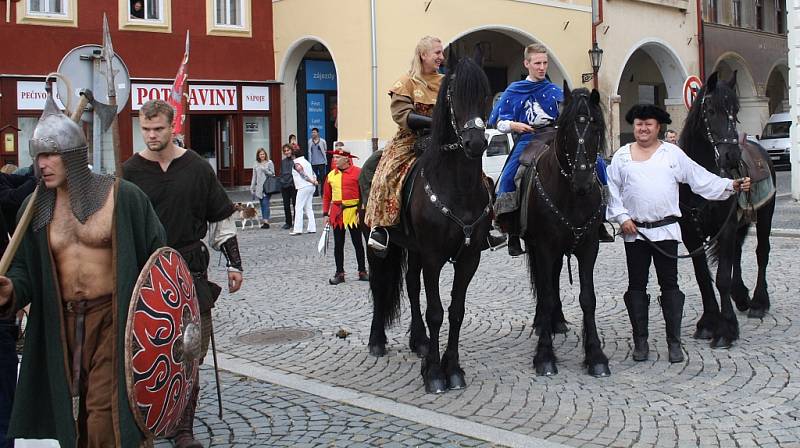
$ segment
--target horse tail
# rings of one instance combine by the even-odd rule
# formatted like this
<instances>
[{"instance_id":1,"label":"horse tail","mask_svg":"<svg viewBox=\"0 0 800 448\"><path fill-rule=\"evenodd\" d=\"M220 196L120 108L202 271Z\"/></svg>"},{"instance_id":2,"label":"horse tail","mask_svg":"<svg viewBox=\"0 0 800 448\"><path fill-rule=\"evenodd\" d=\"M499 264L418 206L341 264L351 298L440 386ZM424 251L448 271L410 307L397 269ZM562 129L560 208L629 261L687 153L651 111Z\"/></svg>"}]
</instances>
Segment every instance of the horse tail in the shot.
<instances>
[{"instance_id":1,"label":"horse tail","mask_svg":"<svg viewBox=\"0 0 800 448\"><path fill-rule=\"evenodd\" d=\"M529 273L530 288L531 288L533 299L537 300L536 277L534 251L529 247L526 241L526 246L527 251L526 256L526 260Z\"/></svg>"},{"instance_id":2,"label":"horse tail","mask_svg":"<svg viewBox=\"0 0 800 448\"><path fill-rule=\"evenodd\" d=\"M381 316L384 326L390 326L400 317L401 301L403 294L402 284L407 266L406 250L399 246L391 244L386 250L386 255L383 259L375 255L371 249L367 250L370 270L369 283L374 306L373 312Z\"/></svg>"}]
</instances>

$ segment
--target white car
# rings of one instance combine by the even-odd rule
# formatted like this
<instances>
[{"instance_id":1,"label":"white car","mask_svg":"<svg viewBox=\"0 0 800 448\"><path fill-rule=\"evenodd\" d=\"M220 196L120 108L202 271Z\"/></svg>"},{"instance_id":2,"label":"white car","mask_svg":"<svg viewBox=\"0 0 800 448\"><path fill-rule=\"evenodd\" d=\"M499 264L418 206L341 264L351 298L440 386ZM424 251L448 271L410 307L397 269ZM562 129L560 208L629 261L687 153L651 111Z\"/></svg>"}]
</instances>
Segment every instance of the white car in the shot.
<instances>
[{"instance_id":1,"label":"white car","mask_svg":"<svg viewBox=\"0 0 800 448\"><path fill-rule=\"evenodd\" d=\"M775 166L790 167L790 163L791 141L790 137L791 119L789 113L775 113L770 116L760 136L756 136L760 144L769 154Z\"/></svg>"},{"instance_id":2,"label":"white car","mask_svg":"<svg viewBox=\"0 0 800 448\"><path fill-rule=\"evenodd\" d=\"M503 133L495 129L486 129L485 134L487 141L487 149L484 154L483 159L483 169L485 174L493 180L496 184L499 178L508 156L513 148L514 143L512 135Z\"/></svg>"}]
</instances>

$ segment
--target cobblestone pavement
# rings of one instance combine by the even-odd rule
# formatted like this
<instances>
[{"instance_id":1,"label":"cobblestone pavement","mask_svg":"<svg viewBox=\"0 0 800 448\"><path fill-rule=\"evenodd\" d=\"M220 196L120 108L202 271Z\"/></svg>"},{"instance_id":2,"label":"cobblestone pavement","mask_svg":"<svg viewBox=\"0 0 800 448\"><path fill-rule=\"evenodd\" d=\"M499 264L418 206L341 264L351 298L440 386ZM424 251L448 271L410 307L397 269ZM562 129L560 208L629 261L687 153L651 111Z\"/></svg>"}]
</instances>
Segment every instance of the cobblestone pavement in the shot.
<instances>
[{"instance_id":1,"label":"cobblestone pavement","mask_svg":"<svg viewBox=\"0 0 800 448\"><path fill-rule=\"evenodd\" d=\"M194 429L196 438L205 446L256 447L284 446L289 447L370 447L374 446L393 447L415 446L428 447L446 446L451 447L487 447L488 443L401 419L350 406L346 406L305 393L221 371L221 381L224 394L222 421L218 416L218 406L213 371L210 367L204 367L201 372L202 390ZM172 446L168 441L160 441L155 446L165 448Z\"/></svg>"},{"instance_id":2,"label":"cobblestone pavement","mask_svg":"<svg viewBox=\"0 0 800 448\"><path fill-rule=\"evenodd\" d=\"M555 337L554 345L559 361L559 375L550 378L536 377L532 364L536 340L531 328L534 308L524 258L510 259L504 252L486 253L468 292L466 314L461 334L461 362L467 376L468 388L439 395L425 394L420 374L420 360L407 350L408 305L404 305L401 323L389 331L388 356L379 359L369 355L366 348L371 314L367 283L354 281L356 266L349 242L345 252L347 283L332 287L326 282L334 270L332 257L323 258L315 250L319 234L294 236L274 227L268 230L247 230L238 234L247 272L242 292L222 298L215 309L218 349L228 356L314 380L525 435L573 446L800 446L800 363L796 348L800 331L800 318L795 301L800 288L795 256L800 250L800 238L774 237L768 276L773 310L762 320L753 320L740 313L741 339L729 350L711 350L706 342L690 338L701 309L698 290L692 276L690 261L680 261L679 282L687 296L682 332L687 361L676 365L667 362L663 320L655 299L650 310L651 360L639 363L631 361L630 323L622 300L626 282L623 243L603 244L596 269L597 322L605 353L610 358L611 378L596 379L586 375L581 365L581 312L577 301L578 285L570 286L565 271L562 276L562 298L570 328L568 334ZM255 344L240 337L258 330L299 329L312 331L312 338L277 344ZM745 247L745 283L753 286L755 275L754 239L749 238ZM452 268L446 267L441 281L444 306L448 305ZM201 411L205 417L215 411L212 402L205 399ZM345 340L333 336L342 327L351 333ZM224 271L215 266L211 277L221 281ZM657 288L651 284L650 293L657 297ZM446 322L441 339L446 341Z\"/></svg>"}]
</instances>

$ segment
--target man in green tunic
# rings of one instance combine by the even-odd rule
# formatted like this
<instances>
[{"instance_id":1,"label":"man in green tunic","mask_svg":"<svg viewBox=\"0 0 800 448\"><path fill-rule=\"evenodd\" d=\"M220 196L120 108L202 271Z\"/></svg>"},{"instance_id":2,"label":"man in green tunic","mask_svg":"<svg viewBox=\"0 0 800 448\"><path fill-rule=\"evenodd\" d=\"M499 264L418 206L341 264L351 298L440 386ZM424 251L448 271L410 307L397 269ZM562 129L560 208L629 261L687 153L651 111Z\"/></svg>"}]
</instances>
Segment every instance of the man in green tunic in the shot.
<instances>
[{"instance_id":1,"label":"man in green tunic","mask_svg":"<svg viewBox=\"0 0 800 448\"><path fill-rule=\"evenodd\" d=\"M136 447L148 442L135 423L126 391L124 359L124 335L131 295L139 274L152 252L162 246L165 239L164 230L144 193L131 183L106 175L92 174L88 168L87 145L81 128L59 111L50 96L30 143L30 151L40 181L32 220L6 278L0 275L0 314L31 305L18 387L9 430L9 437L36 439L57 439L61 447Z\"/></svg>"}]
</instances>

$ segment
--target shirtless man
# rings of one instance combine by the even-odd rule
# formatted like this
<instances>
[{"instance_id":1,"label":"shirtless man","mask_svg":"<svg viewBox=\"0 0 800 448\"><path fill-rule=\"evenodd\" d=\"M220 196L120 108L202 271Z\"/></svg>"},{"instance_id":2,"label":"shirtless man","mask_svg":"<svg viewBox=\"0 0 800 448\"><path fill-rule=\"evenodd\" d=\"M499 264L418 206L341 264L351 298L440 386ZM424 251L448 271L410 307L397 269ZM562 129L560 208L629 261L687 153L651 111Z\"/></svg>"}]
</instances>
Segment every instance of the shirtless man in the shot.
<instances>
[{"instance_id":1,"label":"shirtless man","mask_svg":"<svg viewBox=\"0 0 800 448\"><path fill-rule=\"evenodd\" d=\"M30 303L31 310L21 371L9 432L9 437L57 439L62 447L139 446L145 438L135 424L125 390L123 340L130 298L139 273L150 254L164 244L164 230L144 193L132 184L109 175L92 174L88 168L87 146L81 128L55 108L52 98L48 97L46 108L31 140L30 150L40 181L32 220L7 276L0 276L0 312L12 312Z\"/></svg>"}]
</instances>

